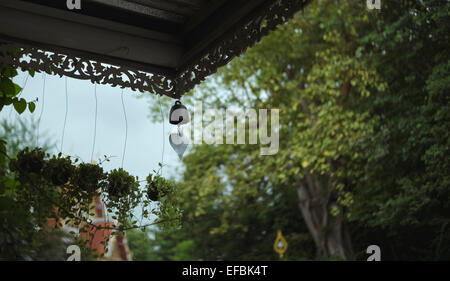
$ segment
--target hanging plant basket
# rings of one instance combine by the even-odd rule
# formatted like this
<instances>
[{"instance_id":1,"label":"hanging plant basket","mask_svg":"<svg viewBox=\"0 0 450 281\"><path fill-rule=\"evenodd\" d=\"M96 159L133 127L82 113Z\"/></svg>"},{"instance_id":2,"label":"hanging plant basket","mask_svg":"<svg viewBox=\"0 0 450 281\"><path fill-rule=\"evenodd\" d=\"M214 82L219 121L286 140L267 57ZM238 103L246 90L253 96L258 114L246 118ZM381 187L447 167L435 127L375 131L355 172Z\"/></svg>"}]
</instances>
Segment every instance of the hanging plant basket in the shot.
<instances>
[{"instance_id":1,"label":"hanging plant basket","mask_svg":"<svg viewBox=\"0 0 450 281\"><path fill-rule=\"evenodd\" d=\"M105 178L104 171L103 173L103 168L95 164L85 163L81 163L75 170L71 179L71 184L72 184L89 193L93 193L99 188L100 188L102 183Z\"/></svg>"},{"instance_id":2,"label":"hanging plant basket","mask_svg":"<svg viewBox=\"0 0 450 281\"><path fill-rule=\"evenodd\" d=\"M152 182L149 186L147 193L148 197L151 201L157 201L159 200L159 196L156 186L155 187L153 183Z\"/></svg>"},{"instance_id":3,"label":"hanging plant basket","mask_svg":"<svg viewBox=\"0 0 450 281\"><path fill-rule=\"evenodd\" d=\"M25 175L29 173L40 174L42 170L44 165L44 161L45 153L41 149L37 148L30 151L28 147L21 151L17 155L17 159L11 161L11 169L17 172L21 175Z\"/></svg>"},{"instance_id":4,"label":"hanging plant basket","mask_svg":"<svg viewBox=\"0 0 450 281\"><path fill-rule=\"evenodd\" d=\"M109 195L113 197L122 197L128 195L132 189L133 186L137 184L135 177L131 175L127 172L121 168L115 169L108 174L106 188Z\"/></svg>"},{"instance_id":5,"label":"hanging plant basket","mask_svg":"<svg viewBox=\"0 0 450 281\"><path fill-rule=\"evenodd\" d=\"M150 174L147 178L147 194L148 198L152 201L158 201L162 198L168 193L172 186L171 182L165 179L159 175L155 175L154 177Z\"/></svg>"},{"instance_id":6,"label":"hanging plant basket","mask_svg":"<svg viewBox=\"0 0 450 281\"><path fill-rule=\"evenodd\" d=\"M75 168L72 163L70 157L61 157L61 152L58 157L54 156L50 159L46 161L43 169L43 175L48 181L57 186L59 186L68 183L70 179L74 173Z\"/></svg>"}]
</instances>

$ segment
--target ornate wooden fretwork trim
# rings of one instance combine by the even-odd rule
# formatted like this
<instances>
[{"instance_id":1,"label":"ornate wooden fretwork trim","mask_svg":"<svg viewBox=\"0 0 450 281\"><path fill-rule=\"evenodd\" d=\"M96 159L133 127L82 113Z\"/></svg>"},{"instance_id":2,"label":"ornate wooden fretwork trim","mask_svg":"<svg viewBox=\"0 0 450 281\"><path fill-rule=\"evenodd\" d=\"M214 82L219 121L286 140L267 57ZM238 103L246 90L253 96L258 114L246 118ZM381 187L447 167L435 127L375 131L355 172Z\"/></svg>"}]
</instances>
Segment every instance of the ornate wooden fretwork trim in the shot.
<instances>
[{"instance_id":1,"label":"ornate wooden fretwork trim","mask_svg":"<svg viewBox=\"0 0 450 281\"><path fill-rule=\"evenodd\" d=\"M181 71L175 80L176 88L177 93L184 93L194 88L194 86L202 82L208 76L216 72L218 68L227 64L231 59L242 54L247 48L252 46L271 31L275 30L277 25L284 23L292 17L298 11L303 9L311 0L279 0L272 4L263 8L250 20L242 21L236 25L238 27L227 34L201 57L190 64Z\"/></svg>"},{"instance_id":2,"label":"ornate wooden fretwork trim","mask_svg":"<svg viewBox=\"0 0 450 281\"><path fill-rule=\"evenodd\" d=\"M175 88L172 80L168 79L164 76L148 73L125 67L108 64L97 61L65 54L47 51L38 48L10 43L0 45L0 64L10 65L23 70L34 70L37 72L43 72L80 79L89 80L94 83L111 85L112 87L119 86L123 88L129 88L143 92L149 92L161 95L166 95L173 98L178 98L175 94Z\"/></svg>"},{"instance_id":3,"label":"ornate wooden fretwork trim","mask_svg":"<svg viewBox=\"0 0 450 281\"><path fill-rule=\"evenodd\" d=\"M214 43L198 57L178 71L176 77L168 77L163 75L150 73L129 67L109 64L87 57L81 57L57 51L8 42L1 42L0 47L0 64L13 66L25 70L34 70L38 72L42 72L81 79L89 80L94 83L111 85L143 92L149 92L178 99L201 82L208 76L216 72L218 68L225 65L233 58L240 55L249 47L253 45L270 32L275 29L277 25L284 23L298 11L304 8L310 0L281 0L261 8L254 16L240 22L230 31Z\"/></svg>"}]
</instances>

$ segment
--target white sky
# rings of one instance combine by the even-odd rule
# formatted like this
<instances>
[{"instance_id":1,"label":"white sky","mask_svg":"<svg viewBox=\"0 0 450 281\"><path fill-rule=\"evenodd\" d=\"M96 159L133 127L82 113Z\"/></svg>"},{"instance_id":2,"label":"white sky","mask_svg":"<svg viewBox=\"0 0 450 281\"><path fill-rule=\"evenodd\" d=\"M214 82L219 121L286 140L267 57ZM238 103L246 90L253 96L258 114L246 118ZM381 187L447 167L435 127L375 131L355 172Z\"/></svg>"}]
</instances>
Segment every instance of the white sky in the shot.
<instances>
[{"instance_id":1,"label":"white sky","mask_svg":"<svg viewBox=\"0 0 450 281\"><path fill-rule=\"evenodd\" d=\"M159 170L158 162L162 161L163 138L165 143L163 176L168 177L175 176L175 168L180 166L180 161L167 140L172 127L168 122L168 112L163 112L165 119L165 136L163 137L163 127L162 123L152 123L148 117L149 112L148 99L137 99L134 92L129 89L124 89L124 101L128 124L128 134L124 165L124 169L143 180L153 170ZM81 157L84 162L90 162L93 144L95 112L95 104L94 85L90 81L67 78L68 92L68 112L64 138L63 154L68 154ZM98 159L104 155L113 156L110 162L105 162L103 167L107 171L121 166L126 130L121 100L121 88L104 85L97 85L97 131L94 158ZM47 74L45 80L45 97L42 98L44 81L42 73L36 73L35 77L29 77L21 96L29 101L39 98L32 118L39 119L43 105L44 109L40 123L40 132L46 131L57 143L58 149L61 145L61 140L66 109L65 78ZM31 113L27 110L20 116L9 106L0 112L0 119L31 118ZM28 73L20 73L14 80L19 86L23 86ZM145 93L151 97L151 101L158 102L158 96L151 94ZM168 99L166 96L160 99Z\"/></svg>"}]
</instances>

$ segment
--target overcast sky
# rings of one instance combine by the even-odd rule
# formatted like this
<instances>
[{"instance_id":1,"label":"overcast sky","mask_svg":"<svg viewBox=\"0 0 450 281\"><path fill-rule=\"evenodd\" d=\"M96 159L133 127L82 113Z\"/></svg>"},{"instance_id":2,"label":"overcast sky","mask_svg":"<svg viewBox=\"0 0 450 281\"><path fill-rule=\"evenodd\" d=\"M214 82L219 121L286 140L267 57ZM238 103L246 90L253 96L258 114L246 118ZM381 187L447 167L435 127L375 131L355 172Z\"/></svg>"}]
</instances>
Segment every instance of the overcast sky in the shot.
<instances>
[{"instance_id":1,"label":"overcast sky","mask_svg":"<svg viewBox=\"0 0 450 281\"><path fill-rule=\"evenodd\" d=\"M163 123L152 123L148 117L149 112L148 99L139 99L135 97L136 93L129 89L124 89L124 101L128 126L128 133L124 164L124 169L143 180L151 170L158 170L158 162L162 161L163 138L165 139L164 163L163 176L173 176L175 167L180 166L180 161L168 142L168 137L172 127L168 122L167 112L163 112L165 116L165 136L163 136ZM83 162L90 162L93 143L95 121L95 86L90 81L67 78L68 92L68 111L62 151L65 154L75 155L82 158ZM104 155L112 156L111 161L104 164L105 171L121 167L126 131L125 122L121 99L121 88L104 85L97 85L97 129L94 153L94 158L98 159ZM44 81L43 74L37 72L35 77L29 77L21 94L27 101L39 98L33 117L37 120L41 113L42 107L44 107L40 124L40 132L46 131L57 143L58 149L60 148L66 109L65 78L52 75L46 75L45 82L45 94L43 98L43 87ZM12 112L8 106L0 114L1 119L8 118L14 120L20 117L18 113ZM23 87L28 73L21 73L13 81ZM19 118L30 118L31 114L28 110ZM158 102L157 96L148 94L153 102Z\"/></svg>"}]
</instances>

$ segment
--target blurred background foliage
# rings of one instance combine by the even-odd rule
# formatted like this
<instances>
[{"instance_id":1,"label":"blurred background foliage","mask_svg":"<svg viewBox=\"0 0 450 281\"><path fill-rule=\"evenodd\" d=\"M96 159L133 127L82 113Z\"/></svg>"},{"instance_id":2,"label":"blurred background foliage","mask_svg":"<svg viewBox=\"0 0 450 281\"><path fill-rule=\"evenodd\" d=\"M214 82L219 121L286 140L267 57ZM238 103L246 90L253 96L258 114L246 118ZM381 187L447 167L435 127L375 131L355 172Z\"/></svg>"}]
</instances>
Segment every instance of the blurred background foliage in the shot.
<instances>
[{"instance_id":1,"label":"blurred background foliage","mask_svg":"<svg viewBox=\"0 0 450 281\"><path fill-rule=\"evenodd\" d=\"M366 1L336 1L316 0L292 19L234 60L184 98L183 102L191 108L196 100L203 101L203 108L276 108L280 109L280 150L275 156L260 156L260 145L194 145L183 159L183 170L177 185L177 203L183 211L183 223L180 229L148 229L144 232L129 232L130 246L138 260L278 260L272 248L278 228L282 230L289 244L284 260L323 259L352 259L365 260L367 246L374 244L380 246L382 260L431 260L450 259L450 223L449 150L450 145L449 70L449 2L435 0L413 1L382 1L382 10L367 10ZM150 116L156 120L160 117L160 104L150 104ZM162 105L167 109L172 101L167 101Z\"/></svg>"},{"instance_id":2,"label":"blurred background foliage","mask_svg":"<svg viewBox=\"0 0 450 281\"><path fill-rule=\"evenodd\" d=\"M70 236L61 231L54 229L44 229L32 231L34 227L31 216L16 207L12 199L3 193L6 189L2 182L0 186L1 195L0 198L0 260L28 260L63 261L67 259L66 249L72 239ZM33 145L36 141L37 122L32 119L18 119L14 122L5 119L0 122L0 139L6 141L6 153L10 158L14 158L18 152L28 146ZM41 132L42 149L47 152L57 147L53 137L44 132ZM7 163L5 155L0 156L1 177L7 170ZM23 231L24 228L31 230L29 231ZM87 257L87 253L83 253L84 257Z\"/></svg>"}]
</instances>

